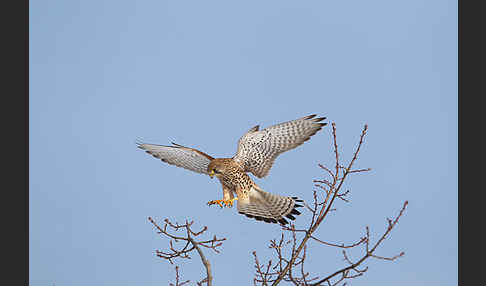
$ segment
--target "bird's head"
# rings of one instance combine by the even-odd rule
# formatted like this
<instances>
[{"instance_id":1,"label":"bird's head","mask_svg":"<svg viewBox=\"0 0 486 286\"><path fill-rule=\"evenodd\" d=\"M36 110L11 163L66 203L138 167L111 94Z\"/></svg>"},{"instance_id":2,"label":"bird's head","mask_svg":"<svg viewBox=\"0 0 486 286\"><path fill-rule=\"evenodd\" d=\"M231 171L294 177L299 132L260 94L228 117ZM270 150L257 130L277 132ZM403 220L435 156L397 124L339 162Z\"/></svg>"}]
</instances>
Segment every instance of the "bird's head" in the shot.
<instances>
[{"instance_id":1,"label":"bird's head","mask_svg":"<svg viewBox=\"0 0 486 286\"><path fill-rule=\"evenodd\" d=\"M213 176L220 177L226 170L228 164L226 163L226 159L222 159L218 158L213 160L212 160L208 166L207 171L210 177L213 178Z\"/></svg>"}]
</instances>

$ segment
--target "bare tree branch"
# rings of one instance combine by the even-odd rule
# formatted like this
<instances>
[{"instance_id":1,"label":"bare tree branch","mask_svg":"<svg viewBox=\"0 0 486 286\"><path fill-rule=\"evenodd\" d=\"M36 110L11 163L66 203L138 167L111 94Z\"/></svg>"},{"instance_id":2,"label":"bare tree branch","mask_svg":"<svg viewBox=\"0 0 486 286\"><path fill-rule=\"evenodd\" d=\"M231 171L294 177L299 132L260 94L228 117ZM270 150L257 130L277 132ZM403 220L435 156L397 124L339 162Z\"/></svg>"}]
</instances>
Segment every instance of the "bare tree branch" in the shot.
<instances>
[{"instance_id":1,"label":"bare tree branch","mask_svg":"<svg viewBox=\"0 0 486 286\"><path fill-rule=\"evenodd\" d=\"M305 204L306 209L312 213L310 223L306 229L296 229L295 225L283 226L280 241L270 240L270 248L275 249L277 263L274 267L275 273L266 273L262 276L261 266L256 266L257 271L254 283L258 282L262 285L277 285L283 281L290 282L295 285L337 285L342 283L346 286L346 280L361 276L369 269L366 267L360 270L359 266L367 259L371 257L384 260L392 261L404 255L403 251L397 256L387 257L375 255L374 252L387 236L402 215L409 202L405 202L399 214L393 221L388 218L388 228L375 244L370 245L369 229L367 226L365 235L354 242L350 244L327 242L313 235L328 214L336 209L334 205L336 198L347 203L350 190L341 191L348 175L370 171L370 168L353 169L364 141L369 126L365 125L360 136L358 144L352 158L346 166L340 163L341 157L338 146L337 139L336 124L332 122L333 151L335 155L335 163L333 169L320 164L318 166L325 171L329 178L314 180L315 185L318 189L313 192L313 205ZM316 242L323 245L342 249L344 260L348 265L323 278L315 277L309 278L310 274L304 270L305 259L309 256L306 251L309 240ZM346 249L353 249L359 246L363 246L365 253L358 261L354 262L348 257ZM282 249L288 244L283 244L285 232L290 234L291 253L289 258L284 257ZM298 234L304 235L301 240L296 239ZM256 262L258 262L257 253L253 252ZM294 272L294 268L299 270Z\"/></svg>"},{"instance_id":2,"label":"bare tree branch","mask_svg":"<svg viewBox=\"0 0 486 286\"><path fill-rule=\"evenodd\" d=\"M399 214L393 222L389 224L384 234L380 238L374 245L370 250L369 247L369 229L370 228L366 227L366 232L367 232L365 241L366 245L366 252L364 256L360 260L355 263L351 262L348 258L345 251L343 249L343 255L345 256L345 260L351 265L337 271L314 284L310 284L313 286L321 285L324 282L328 281L335 276L342 273L347 275L346 271L352 270L356 271L360 277L365 271L366 273L367 267L363 270L358 270L357 267L370 257L392 261L404 255L404 252L392 257L383 257L374 255L373 253L386 237L398 221L402 215L408 203L406 200ZM358 276L348 276L345 278L353 278Z\"/></svg>"},{"instance_id":3,"label":"bare tree branch","mask_svg":"<svg viewBox=\"0 0 486 286\"><path fill-rule=\"evenodd\" d=\"M217 253L219 253L218 247L222 245L222 241L226 240L226 238L219 239L215 236L209 240L202 240L198 241L193 239L202 235L207 231L207 227L205 225L199 232L194 232L191 228L193 221L189 222L186 220L185 224L180 225L180 224L170 222L168 219L164 219L165 225L161 227L150 217L147 219L155 226L159 233L169 238L169 251L156 250L156 254L157 256L167 260L172 264L174 258L190 259L190 253L195 250L199 255L206 270L206 277L201 281L196 283L201 286L205 282L207 286L211 286L213 278L211 270L211 264L206 258L201 248L201 246L212 250ZM176 266L176 282L175 286L181 286L184 284L189 282L189 280L180 283L179 280L178 266ZM185 230L185 236L180 236L168 231L177 232L180 230ZM182 247L177 247L175 246L179 241L184 242Z\"/></svg>"}]
</instances>

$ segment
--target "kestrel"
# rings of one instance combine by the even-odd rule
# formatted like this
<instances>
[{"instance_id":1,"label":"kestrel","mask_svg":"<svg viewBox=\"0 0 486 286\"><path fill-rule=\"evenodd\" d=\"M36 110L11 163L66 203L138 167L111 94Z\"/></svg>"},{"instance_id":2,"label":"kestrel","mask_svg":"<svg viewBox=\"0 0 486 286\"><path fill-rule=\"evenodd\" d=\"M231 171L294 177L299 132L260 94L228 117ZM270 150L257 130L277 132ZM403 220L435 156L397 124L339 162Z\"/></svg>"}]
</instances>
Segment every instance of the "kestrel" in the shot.
<instances>
[{"instance_id":1,"label":"kestrel","mask_svg":"<svg viewBox=\"0 0 486 286\"><path fill-rule=\"evenodd\" d=\"M285 218L295 220L294 216L301 213L295 208L303 206L296 203L303 201L295 197L288 197L270 193L263 190L251 179L247 171L259 178L266 177L274 161L279 154L297 147L308 139L328 123L320 123L327 117L315 118L316 114L271 126L259 131L259 125L252 128L239 139L237 153L231 158L214 158L204 152L177 144L171 146L137 143L138 147L164 162L196 172L209 175L212 179L215 175L222 185L223 193L223 198L219 200L208 201L208 205L218 204L220 206L232 207L234 200L237 200L237 209L239 213L256 220L271 223L279 223L283 225L288 223Z\"/></svg>"}]
</instances>

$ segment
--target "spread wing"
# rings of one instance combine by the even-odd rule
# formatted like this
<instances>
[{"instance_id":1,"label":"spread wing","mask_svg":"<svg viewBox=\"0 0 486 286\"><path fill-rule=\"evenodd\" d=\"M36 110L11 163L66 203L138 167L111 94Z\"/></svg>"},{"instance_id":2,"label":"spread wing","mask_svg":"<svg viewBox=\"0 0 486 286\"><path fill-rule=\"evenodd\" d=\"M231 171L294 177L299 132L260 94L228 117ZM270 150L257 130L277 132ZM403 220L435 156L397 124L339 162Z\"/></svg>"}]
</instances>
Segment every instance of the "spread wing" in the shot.
<instances>
[{"instance_id":1,"label":"spread wing","mask_svg":"<svg viewBox=\"0 0 486 286\"><path fill-rule=\"evenodd\" d=\"M215 159L205 153L198 150L173 143L172 142L173 146L168 146L151 144L137 143L138 148L142 149L156 158L160 159L164 162L196 172L200 173L207 174L207 168L211 160Z\"/></svg>"},{"instance_id":2,"label":"spread wing","mask_svg":"<svg viewBox=\"0 0 486 286\"><path fill-rule=\"evenodd\" d=\"M239 139L237 152L233 159L242 165L245 171L253 173L257 177L261 178L267 175L274 161L279 154L292 149L302 144L328 123L319 123L327 117L315 118L316 114L271 126L262 130L258 131L259 127L258 125L252 128Z\"/></svg>"}]
</instances>

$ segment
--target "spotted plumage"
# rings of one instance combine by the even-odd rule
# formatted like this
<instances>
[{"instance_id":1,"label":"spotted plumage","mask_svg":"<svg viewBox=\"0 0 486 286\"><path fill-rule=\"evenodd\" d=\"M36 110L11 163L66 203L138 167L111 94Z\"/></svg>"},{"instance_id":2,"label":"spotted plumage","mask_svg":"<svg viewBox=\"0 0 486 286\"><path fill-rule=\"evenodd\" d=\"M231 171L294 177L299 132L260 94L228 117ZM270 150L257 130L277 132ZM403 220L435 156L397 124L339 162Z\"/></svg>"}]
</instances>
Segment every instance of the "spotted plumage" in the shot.
<instances>
[{"instance_id":1,"label":"spotted plumage","mask_svg":"<svg viewBox=\"0 0 486 286\"><path fill-rule=\"evenodd\" d=\"M251 218L261 221L284 224L288 223L285 218L293 220L300 212L295 208L302 207L297 203L303 201L295 197L288 197L270 193L263 190L253 181L247 173L249 172L260 178L267 175L276 158L282 153L297 147L309 139L327 123L320 123L325 117L314 119L315 115L311 115L302 118L282 123L260 130L258 125L250 129L239 139L237 152L233 158L214 158L198 150L173 143L171 146L137 143L139 148L169 164L175 165L196 172L216 176L222 185L223 193L223 200L217 200L231 206L233 200L238 200L237 207L239 213Z\"/></svg>"}]
</instances>

